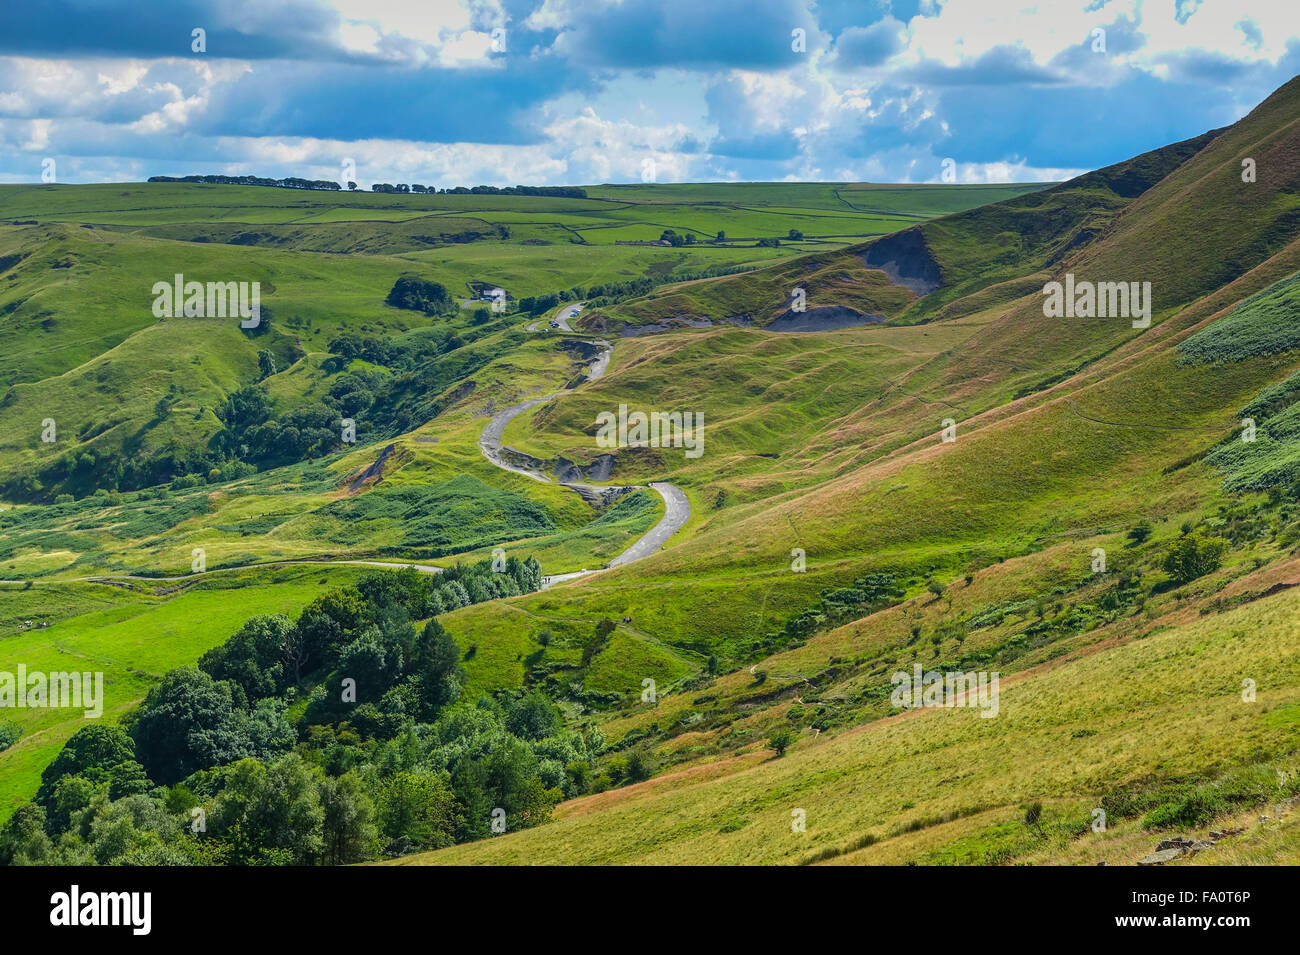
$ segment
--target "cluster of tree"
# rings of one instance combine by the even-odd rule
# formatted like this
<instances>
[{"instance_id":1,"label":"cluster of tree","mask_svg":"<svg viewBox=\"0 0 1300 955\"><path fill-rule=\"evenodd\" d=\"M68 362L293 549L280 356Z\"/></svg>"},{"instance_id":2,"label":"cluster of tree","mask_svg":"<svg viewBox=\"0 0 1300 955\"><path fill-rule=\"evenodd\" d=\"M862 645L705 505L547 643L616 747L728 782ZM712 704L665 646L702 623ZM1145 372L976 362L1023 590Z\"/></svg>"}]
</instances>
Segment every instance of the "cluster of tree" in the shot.
<instances>
[{"instance_id":1,"label":"cluster of tree","mask_svg":"<svg viewBox=\"0 0 1300 955\"><path fill-rule=\"evenodd\" d=\"M160 681L121 728L95 724L75 733L45 772L33 803L20 807L0 833L0 864L337 864L391 856L531 826L546 820L556 800L587 791L604 741L599 731L566 732L557 709L541 692L503 691L471 701L460 699L465 679L460 648L435 618L418 631L410 614L536 587L541 571L532 559L452 568L438 578L412 571L367 574L355 587L332 590L306 606L296 621L280 615L253 617L225 644L205 654L196 666L173 670Z\"/></svg>"},{"instance_id":2,"label":"cluster of tree","mask_svg":"<svg viewBox=\"0 0 1300 955\"><path fill-rule=\"evenodd\" d=\"M693 233L680 234L671 228L665 228L661 234L659 241L675 247L694 245L698 240ZM782 239L774 237L765 237L757 240L757 246L762 247L779 247ZM803 233L795 229L789 229L787 237L789 241L801 241L804 237ZM712 241L717 244L726 241L726 232L720 229Z\"/></svg>"},{"instance_id":3,"label":"cluster of tree","mask_svg":"<svg viewBox=\"0 0 1300 955\"><path fill-rule=\"evenodd\" d=\"M342 418L356 418L384 397L387 375L370 369L341 374L319 400L277 413L263 384L249 385L229 395L224 406L216 412L224 427L203 447L168 447L152 455L132 454L128 448L87 449L68 453L52 460L36 475L26 474L4 485L6 495L23 500L58 499L66 495L84 496L163 485L178 489L233 480L255 473L258 467L272 467L334 452L342 447ZM346 367L351 357L361 356L380 364L399 363L407 366L441 352L443 346L436 342L419 346L383 342L381 347L352 350L341 344L348 357L338 356L338 367L325 369L334 372Z\"/></svg>"},{"instance_id":4,"label":"cluster of tree","mask_svg":"<svg viewBox=\"0 0 1300 955\"><path fill-rule=\"evenodd\" d=\"M53 459L36 474L29 473L14 478L0 487L6 497L17 500L57 500L66 495L83 497L98 493L110 493L171 483L182 477L197 483L232 480L255 471L211 448L193 447L167 447L151 455L131 452L128 448L105 447L68 452Z\"/></svg>"},{"instance_id":5,"label":"cluster of tree","mask_svg":"<svg viewBox=\"0 0 1300 955\"><path fill-rule=\"evenodd\" d=\"M263 467L271 467L332 453L343 446L343 418L355 419L383 399L388 377L379 371L361 369L340 375L331 385L329 391L316 401L278 412L263 385L248 386L230 394L218 415L224 426L209 442L210 450L221 457Z\"/></svg>"},{"instance_id":6,"label":"cluster of tree","mask_svg":"<svg viewBox=\"0 0 1300 955\"><path fill-rule=\"evenodd\" d=\"M484 322L451 338L455 347L448 346L443 353L406 370L388 380L366 418L369 426L391 434L403 433L437 417L444 409L438 397L458 382L464 383L481 369L505 352L519 344L528 334L521 329L511 331L488 342L480 343L479 339L491 334L492 326Z\"/></svg>"},{"instance_id":7,"label":"cluster of tree","mask_svg":"<svg viewBox=\"0 0 1300 955\"><path fill-rule=\"evenodd\" d=\"M419 184L404 184L373 183L371 187L371 192L392 194L471 195L515 195L586 199L587 195L586 190L578 187L524 186L503 187L485 186L466 187L460 186L447 189L440 189Z\"/></svg>"},{"instance_id":8,"label":"cluster of tree","mask_svg":"<svg viewBox=\"0 0 1300 955\"><path fill-rule=\"evenodd\" d=\"M527 296L519 300L518 304L519 310L531 315L541 314L566 302L579 300L584 297L583 290L580 286L556 292L545 293L535 296Z\"/></svg>"},{"instance_id":9,"label":"cluster of tree","mask_svg":"<svg viewBox=\"0 0 1300 955\"><path fill-rule=\"evenodd\" d=\"M460 347L463 343L453 332L439 337L424 337L415 341L361 335L349 332L338 336L331 340L327 347L333 357L326 360L325 371L337 371L347 368L354 357L370 363L396 369L407 369Z\"/></svg>"},{"instance_id":10,"label":"cluster of tree","mask_svg":"<svg viewBox=\"0 0 1300 955\"><path fill-rule=\"evenodd\" d=\"M233 638L201 657L197 669L216 681L228 683L246 700L285 702L298 687L313 686L303 720L310 725L348 721L372 735L389 736L407 717L428 720L457 698L462 677L458 650L435 616L475 603L537 591L542 578L536 560L510 558L493 567L493 561L454 566L435 576L409 568L398 572L377 572L364 576L355 587L332 590L307 606L295 623L283 616L254 617ZM174 759L183 749L171 741L157 749L162 759ZM164 781L168 774L145 758L144 763ZM428 617L430 621L418 633L411 621ZM209 733L205 745L217 737Z\"/></svg>"},{"instance_id":11,"label":"cluster of tree","mask_svg":"<svg viewBox=\"0 0 1300 955\"><path fill-rule=\"evenodd\" d=\"M666 228L661 234L659 242L665 242L674 247L679 247L685 245L696 245L697 239L693 232L682 235L670 228Z\"/></svg>"},{"instance_id":12,"label":"cluster of tree","mask_svg":"<svg viewBox=\"0 0 1300 955\"><path fill-rule=\"evenodd\" d=\"M309 180L293 177L279 179L251 176L201 175L192 175L183 177L155 176L149 178L147 182L176 182L273 187L326 191L340 191L341 187L337 182L326 180ZM349 184L351 188L355 188L355 184Z\"/></svg>"},{"instance_id":13,"label":"cluster of tree","mask_svg":"<svg viewBox=\"0 0 1300 955\"><path fill-rule=\"evenodd\" d=\"M447 189L440 189L419 184L404 184L373 183L370 190L375 193L400 194L492 195L512 195L586 199L587 194L584 188L567 186L524 186L500 187L481 185L473 187L458 186ZM253 176L192 175L183 177L153 176L147 182L176 182L274 187L328 191L342 191L339 183L328 180L309 180L293 177L278 179ZM358 189L357 183L349 181L346 188L352 192Z\"/></svg>"},{"instance_id":14,"label":"cluster of tree","mask_svg":"<svg viewBox=\"0 0 1300 955\"><path fill-rule=\"evenodd\" d=\"M134 756L134 741L122 728L95 724L76 733L62 752L57 776L47 771L40 795L17 810L0 832L0 865L328 865L357 863L441 847L540 824L604 742L598 734L558 733L536 739L515 735L508 726L524 727L545 701L527 697L498 699L484 696L478 702L453 704L432 724L407 726L401 735L387 740L367 739L350 726L313 727L308 739L273 756L245 758L195 773L170 786L154 783Z\"/></svg>"},{"instance_id":15,"label":"cluster of tree","mask_svg":"<svg viewBox=\"0 0 1300 955\"><path fill-rule=\"evenodd\" d=\"M569 186L527 186L499 187L480 185L473 187L465 187L461 186L438 190L438 194L455 195L508 195L585 199L588 197L585 188Z\"/></svg>"},{"instance_id":16,"label":"cluster of tree","mask_svg":"<svg viewBox=\"0 0 1300 955\"><path fill-rule=\"evenodd\" d=\"M457 564L436 575L421 574L409 568L400 572L369 575L358 583L358 591L373 605L395 604L401 607L414 619L436 616L471 604L501 597L509 597L537 591L541 586L541 568L534 558L522 559L512 556L503 559L495 558L472 564Z\"/></svg>"},{"instance_id":17,"label":"cluster of tree","mask_svg":"<svg viewBox=\"0 0 1300 955\"><path fill-rule=\"evenodd\" d=\"M491 313L484 309L481 321L456 333L445 327L424 327L394 339L343 333L329 344L332 355L321 366L326 373L348 372L334 381L326 395L298 408L277 412L262 384L250 385L229 396L224 406L213 410L224 426L205 446L167 445L149 454L132 442L122 446L81 447L49 460L39 471L17 474L0 484L0 496L23 501L53 501L67 493L77 497L162 486L187 487L238 479L265 467L289 463L338 450L342 443L342 418L358 419L364 412L367 435L389 435L408 430L432 419L442 410L435 397L519 342L510 336L477 347L476 342L492 334ZM161 397L153 411L161 419L172 413L179 396ZM392 375L373 369L348 370L353 357L399 372ZM259 376L277 371L273 355L259 355ZM208 414L204 407L193 410L195 420ZM95 432L82 439L94 440Z\"/></svg>"},{"instance_id":18,"label":"cluster of tree","mask_svg":"<svg viewBox=\"0 0 1300 955\"><path fill-rule=\"evenodd\" d=\"M276 413L269 396L261 385L244 387L231 394L218 414L224 426L210 441L210 448L228 458L234 458L263 467L272 467L327 454L342 447L342 422L343 415L340 400L331 393L317 401Z\"/></svg>"},{"instance_id":19,"label":"cluster of tree","mask_svg":"<svg viewBox=\"0 0 1300 955\"><path fill-rule=\"evenodd\" d=\"M330 453L342 447L342 419L366 415L367 432L373 435L399 433L435 417L442 410L432 396L471 374L513 343L507 340L494 350L479 349L456 360L448 358L483 333L469 332L462 337L448 330L427 330L397 339L343 333L329 343L330 356L321 366L328 373L343 372L319 400L277 413L263 385L248 386L230 395L217 414L225 427L210 440L208 449L185 451L186 461L177 461L173 475L207 474L209 482L237 467L240 461L261 467L272 467ZM395 376L371 369L348 370L354 357L403 373ZM158 480L167 480L167 468L160 465Z\"/></svg>"},{"instance_id":20,"label":"cluster of tree","mask_svg":"<svg viewBox=\"0 0 1300 955\"><path fill-rule=\"evenodd\" d=\"M421 312L428 315L453 315L459 310L458 304L444 286L437 282L406 274L398 278L386 299L386 303L393 307Z\"/></svg>"}]
</instances>

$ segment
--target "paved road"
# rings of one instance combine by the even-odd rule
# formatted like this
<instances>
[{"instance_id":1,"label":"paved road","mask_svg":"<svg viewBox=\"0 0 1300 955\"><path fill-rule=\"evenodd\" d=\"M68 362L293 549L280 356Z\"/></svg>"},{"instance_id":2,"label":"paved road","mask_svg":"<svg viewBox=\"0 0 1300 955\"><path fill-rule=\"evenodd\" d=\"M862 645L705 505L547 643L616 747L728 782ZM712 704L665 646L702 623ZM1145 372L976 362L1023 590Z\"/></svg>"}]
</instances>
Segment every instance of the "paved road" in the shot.
<instances>
[{"instance_id":1,"label":"paved road","mask_svg":"<svg viewBox=\"0 0 1300 955\"><path fill-rule=\"evenodd\" d=\"M579 303L568 306L560 311L555 318L561 330L568 332L574 331L569 324L569 320L577 317L583 307L583 303Z\"/></svg>"},{"instance_id":2,"label":"paved road","mask_svg":"<svg viewBox=\"0 0 1300 955\"><path fill-rule=\"evenodd\" d=\"M576 318L585 303L577 303L562 309L552 320L556 322L560 330L571 333L575 331L569 324L570 319ZM527 325L526 330L530 332L537 332L541 329L542 319ZM548 329L551 320L547 320Z\"/></svg>"},{"instance_id":3,"label":"paved road","mask_svg":"<svg viewBox=\"0 0 1300 955\"><path fill-rule=\"evenodd\" d=\"M549 483L549 478L535 471L515 466L507 462L502 452L502 438L505 428L513 418L526 411L555 397L554 393L513 405L493 416L482 432L478 442L482 454L492 463L502 469L531 478L540 482Z\"/></svg>"},{"instance_id":4,"label":"paved road","mask_svg":"<svg viewBox=\"0 0 1300 955\"><path fill-rule=\"evenodd\" d=\"M665 515L655 527L625 551L609 561L608 566L612 567L638 560L655 553L690 519L690 506L685 494L677 487L667 483L653 482L648 486L658 492L665 502ZM431 565L358 560L321 560L276 561L219 568L185 575L151 577L121 574L106 574L76 578L60 578L60 582L130 580L161 582L187 580L204 574L304 564L336 565L343 564L403 569L411 566L422 573L440 573L443 568ZM507 463L502 451L502 435L512 419L563 392L558 392L515 404L493 416L480 435L479 446L484 456L497 467L545 483L552 483L548 475ZM591 343L604 348L588 369L587 380L593 381L605 376L612 354L610 342L599 340ZM545 587L594 572L585 570L545 578ZM561 320L567 331L567 319L576 315L581 305L567 307ZM566 483L565 487L580 488L589 486ZM0 583L23 583L27 581L0 580Z\"/></svg>"},{"instance_id":5,"label":"paved road","mask_svg":"<svg viewBox=\"0 0 1300 955\"><path fill-rule=\"evenodd\" d=\"M665 503L665 515L655 527L621 554L609 561L610 567L628 563L651 555L658 551L689 519L691 511L688 499L678 487L664 482L653 482L648 486L660 494Z\"/></svg>"},{"instance_id":6,"label":"paved road","mask_svg":"<svg viewBox=\"0 0 1300 955\"><path fill-rule=\"evenodd\" d=\"M603 377L607 370L612 354L612 346L607 342L602 340L592 343L604 348L587 371L587 381L594 381Z\"/></svg>"},{"instance_id":7,"label":"paved road","mask_svg":"<svg viewBox=\"0 0 1300 955\"><path fill-rule=\"evenodd\" d=\"M652 529L623 552L610 560L608 566L613 567L639 560L656 552L689 520L691 512L688 499L680 488L665 482L651 482L649 487L659 493L665 503L665 515ZM493 464L505 470L526 476L543 483L550 483L550 477L537 471L516 466L506 461L502 449L502 435L509 422L522 413L561 394L558 392L518 403L493 416L480 435L479 444L482 453ZM599 380L606 373L612 354L612 344L601 340L591 343L604 348L587 371L587 381ZM595 572L585 569L579 571L543 578L543 588ZM567 331L567 319L577 315L581 304L567 307L558 318ZM565 483L565 487L578 488L591 486Z\"/></svg>"}]
</instances>

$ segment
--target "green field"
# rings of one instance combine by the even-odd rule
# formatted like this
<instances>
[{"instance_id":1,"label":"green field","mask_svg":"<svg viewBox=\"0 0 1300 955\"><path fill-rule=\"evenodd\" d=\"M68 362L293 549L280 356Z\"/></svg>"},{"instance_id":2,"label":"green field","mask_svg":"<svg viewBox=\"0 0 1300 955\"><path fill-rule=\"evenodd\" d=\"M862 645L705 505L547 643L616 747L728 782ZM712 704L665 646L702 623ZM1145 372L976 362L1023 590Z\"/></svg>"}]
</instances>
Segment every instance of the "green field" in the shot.
<instances>
[{"instance_id":1,"label":"green field","mask_svg":"<svg viewBox=\"0 0 1300 955\"><path fill-rule=\"evenodd\" d=\"M254 613L293 613L326 589L356 580L360 568L317 566L214 575L170 593L141 583L135 590L100 584L37 584L29 589L7 584L0 591L0 607L7 636L0 648L0 671L13 673L20 662L31 671L104 673L103 719L114 723L141 700L152 684L169 669L191 663L205 651L223 641ZM5 817L34 793L41 773L70 735L89 722L80 711L23 709L11 711L24 732L18 743L0 753L0 813ZM20 630L25 613L46 624L46 628Z\"/></svg>"},{"instance_id":2,"label":"green field","mask_svg":"<svg viewBox=\"0 0 1300 955\"><path fill-rule=\"evenodd\" d=\"M354 773L376 801L386 841L342 860L444 863L1131 864L1166 836L1247 824L1195 861L1292 862L1300 858L1292 807L1300 678L1290 632L1300 581L1300 340L1293 334L1300 242L1296 224L1300 81L1293 81L1237 124L1052 186L895 186L860 183L716 183L587 187L587 198L329 193L189 184L0 188L0 364L11 383L0 400L0 671L94 659L110 679L111 719L153 712L144 695L176 689L167 673L224 644L205 665L253 702L282 704L316 785ZM174 275L261 282L269 320L253 335L229 320L153 317L149 290ZM542 576L596 571L549 586L495 590L469 575L460 603L421 598L413 578L340 561L484 564L497 556L536 560ZM1066 320L1044 315L1043 285L1070 273L1087 282L1152 282L1152 326L1135 329L1127 316ZM996 719L967 708L907 709L891 698L893 676L917 666L943 673L998 672L1004 689ZM39 710L0 758L3 813L28 799L77 721ZM256 640L223 644L253 615L300 610L340 585L345 596L283 626L328 648L295 683L280 660L239 658ZM598 444L597 416L620 408L704 414L705 451ZM691 515L659 550L631 563L615 560L672 511L649 483L671 482L689 501ZM453 807L400 834L389 824L409 772ZM533 400L500 435L512 462L550 481L496 466L478 443L495 415ZM337 710L333 682L355 671L388 679L355 710ZM208 763L196 774L152 780L220 801L220 770ZM1267 152L1283 173L1238 189L1240 157ZM464 302L474 282L506 288L505 310ZM484 807L509 803L509 833L486 839ZM405 286L438 302L422 311L394 297ZM613 350L603 377L587 371L606 344ZM548 325L578 302L572 333ZM343 418L356 422L356 444L335 435ZM695 240L655 245L664 229ZM196 547L210 573L189 575Z\"/></svg>"}]
</instances>

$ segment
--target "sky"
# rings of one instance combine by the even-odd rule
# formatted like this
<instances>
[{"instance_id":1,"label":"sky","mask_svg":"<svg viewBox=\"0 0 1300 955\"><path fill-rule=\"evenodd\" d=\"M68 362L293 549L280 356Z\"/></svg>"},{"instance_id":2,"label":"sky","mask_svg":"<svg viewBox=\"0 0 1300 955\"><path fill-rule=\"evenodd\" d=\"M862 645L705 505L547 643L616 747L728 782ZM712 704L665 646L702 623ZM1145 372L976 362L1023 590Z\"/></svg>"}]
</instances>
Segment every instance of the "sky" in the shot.
<instances>
[{"instance_id":1,"label":"sky","mask_svg":"<svg viewBox=\"0 0 1300 955\"><path fill-rule=\"evenodd\" d=\"M422 184L432 187L715 181L1009 182L1058 180L1236 121L1300 70L1300 2L1294 0L641 0L0 0L0 183L140 181L152 175L224 174Z\"/></svg>"}]
</instances>

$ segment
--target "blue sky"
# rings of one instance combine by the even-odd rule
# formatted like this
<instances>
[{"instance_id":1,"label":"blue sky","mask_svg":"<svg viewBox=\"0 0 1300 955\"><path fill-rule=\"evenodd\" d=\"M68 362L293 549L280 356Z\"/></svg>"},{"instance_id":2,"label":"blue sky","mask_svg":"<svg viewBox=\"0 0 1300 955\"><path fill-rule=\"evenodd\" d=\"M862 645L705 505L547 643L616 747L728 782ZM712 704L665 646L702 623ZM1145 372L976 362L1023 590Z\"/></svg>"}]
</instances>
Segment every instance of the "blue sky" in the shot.
<instances>
[{"instance_id":1,"label":"blue sky","mask_svg":"<svg viewBox=\"0 0 1300 955\"><path fill-rule=\"evenodd\" d=\"M340 179L344 161L353 160L358 182L417 182L432 186L634 182L653 170L655 181L768 180L941 181L945 159L954 159L959 182L1058 180L1236 120L1300 70L1300 5L1291 0L555 0L36 0L6 5L0 41L0 182L37 182L48 159L62 182L127 181L159 174L217 173ZM202 29L205 49L195 52L194 30Z\"/></svg>"}]
</instances>

